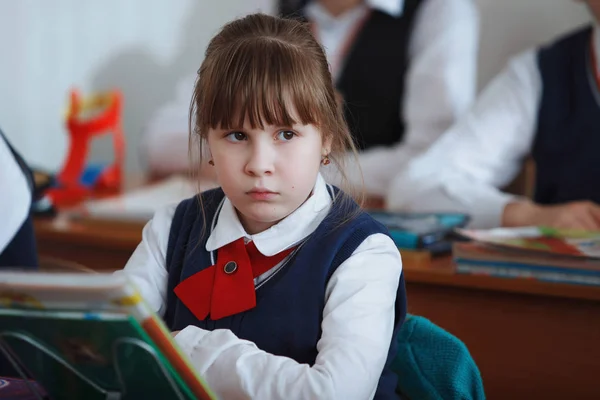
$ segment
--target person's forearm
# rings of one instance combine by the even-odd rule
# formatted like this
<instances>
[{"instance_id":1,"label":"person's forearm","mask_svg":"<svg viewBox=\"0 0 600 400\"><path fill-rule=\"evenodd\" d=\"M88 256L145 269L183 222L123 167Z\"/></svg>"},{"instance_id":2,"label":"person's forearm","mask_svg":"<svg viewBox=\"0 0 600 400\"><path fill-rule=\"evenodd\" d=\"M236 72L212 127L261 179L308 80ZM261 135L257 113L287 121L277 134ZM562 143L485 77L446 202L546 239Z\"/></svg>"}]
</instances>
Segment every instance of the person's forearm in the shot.
<instances>
[{"instance_id":1,"label":"person's forearm","mask_svg":"<svg viewBox=\"0 0 600 400\"><path fill-rule=\"evenodd\" d=\"M501 219L501 225L507 227L535 225L537 219L536 216L541 212L541 206L538 205L528 200L521 200L508 203L504 208Z\"/></svg>"}]
</instances>

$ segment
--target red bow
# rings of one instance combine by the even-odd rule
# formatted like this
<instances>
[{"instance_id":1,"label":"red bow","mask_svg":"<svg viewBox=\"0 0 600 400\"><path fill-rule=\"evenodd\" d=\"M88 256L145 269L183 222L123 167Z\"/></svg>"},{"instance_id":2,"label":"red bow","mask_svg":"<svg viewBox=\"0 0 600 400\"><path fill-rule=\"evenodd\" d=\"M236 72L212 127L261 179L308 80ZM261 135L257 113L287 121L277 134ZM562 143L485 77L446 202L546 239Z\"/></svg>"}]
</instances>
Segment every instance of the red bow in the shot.
<instances>
[{"instance_id":1,"label":"red bow","mask_svg":"<svg viewBox=\"0 0 600 400\"><path fill-rule=\"evenodd\" d=\"M216 320L254 308L256 304L254 278L259 276L284 260L294 249L289 249L270 257L265 256L260 253L252 241L246 246L241 238L218 249L216 264L196 273L178 284L173 291L177 296L199 320L203 320L210 314L211 320Z\"/></svg>"}]
</instances>

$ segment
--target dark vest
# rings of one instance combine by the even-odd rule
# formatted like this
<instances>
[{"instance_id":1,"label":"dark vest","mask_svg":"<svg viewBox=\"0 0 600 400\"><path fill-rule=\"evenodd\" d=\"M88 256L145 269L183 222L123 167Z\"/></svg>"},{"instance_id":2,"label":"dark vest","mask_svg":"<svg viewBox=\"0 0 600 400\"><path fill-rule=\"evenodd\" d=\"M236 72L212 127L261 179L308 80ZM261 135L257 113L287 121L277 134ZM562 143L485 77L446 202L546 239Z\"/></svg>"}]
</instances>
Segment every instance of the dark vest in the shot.
<instances>
[{"instance_id":1,"label":"dark vest","mask_svg":"<svg viewBox=\"0 0 600 400\"><path fill-rule=\"evenodd\" d=\"M212 224L224 195L221 189L202 193L203 214L197 198L191 198L180 203L176 210L171 227L166 260L169 277L165 321L170 330L180 330L189 325L195 325L205 330L229 329L239 338L251 341L266 352L291 358L300 363L314 364L317 354L316 346L321 334L321 325L325 303L325 289L330 278L340 264L349 257L365 238L374 233L387 233L386 229L365 213L358 211L356 204L347 205L336 200L327 217L291 256L283 268L256 290L257 306L250 310L217 320L206 319L198 320L172 291L181 281L211 265L211 257L205 248ZM396 353L396 344L392 339L385 369L379 383L377 398L395 398L396 377L389 367ZM403 276L397 294L394 338L406 315L406 299ZM358 212L356 217L340 225L346 212Z\"/></svg>"},{"instance_id":2,"label":"dark vest","mask_svg":"<svg viewBox=\"0 0 600 400\"><path fill-rule=\"evenodd\" d=\"M0 267L36 268L38 265L37 251L31 215L30 213L26 219L14 235L10 243L0 253ZM16 162L20 167L28 182L32 195L32 205L33 201L34 186L32 173L20 155L15 150L8 141L0 129L0 140L5 141ZM0 194L0 198L4 196L9 196L9 194Z\"/></svg>"},{"instance_id":3,"label":"dark vest","mask_svg":"<svg viewBox=\"0 0 600 400\"><path fill-rule=\"evenodd\" d=\"M355 40L344 61L342 70L337 81L337 89L343 95L345 102L345 116L352 134L359 149L365 149L376 146L390 146L402 140L405 128L401 113L404 97L405 77L409 62L408 51L414 18L422 0L405 0L402 16L396 18L374 9ZM304 1L290 2L284 0L279 4L282 15L302 18L302 7L308 2Z\"/></svg>"},{"instance_id":4,"label":"dark vest","mask_svg":"<svg viewBox=\"0 0 600 400\"><path fill-rule=\"evenodd\" d=\"M544 204L553 204L579 200L589 200L600 203L600 94L595 80L591 57L591 43L592 31L589 26L561 39L538 52L538 65L543 85L543 89L532 153L536 166L535 201Z\"/></svg>"}]
</instances>

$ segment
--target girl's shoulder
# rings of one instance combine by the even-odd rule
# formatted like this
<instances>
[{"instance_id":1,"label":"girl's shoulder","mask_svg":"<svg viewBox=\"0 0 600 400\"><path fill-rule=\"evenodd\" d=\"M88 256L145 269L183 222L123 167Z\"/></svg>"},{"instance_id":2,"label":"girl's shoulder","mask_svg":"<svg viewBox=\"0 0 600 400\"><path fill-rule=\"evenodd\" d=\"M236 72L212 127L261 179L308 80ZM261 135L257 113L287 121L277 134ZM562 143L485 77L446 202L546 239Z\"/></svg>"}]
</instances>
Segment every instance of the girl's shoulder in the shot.
<instances>
[{"instance_id":1,"label":"girl's shoulder","mask_svg":"<svg viewBox=\"0 0 600 400\"><path fill-rule=\"evenodd\" d=\"M332 234L339 234L343 237L351 236L365 238L373 234L380 233L388 235L388 229L383 225L377 221L365 210L349 195L339 189L334 187L335 195L333 203L327 216L321 223L317 229L317 236L328 236Z\"/></svg>"},{"instance_id":2,"label":"girl's shoulder","mask_svg":"<svg viewBox=\"0 0 600 400\"><path fill-rule=\"evenodd\" d=\"M352 197L352 196L335 186L329 185L330 190L332 190L334 200L328 217L333 220L343 221L348 223L352 222L354 225L369 224L379 227L385 232L387 232L387 228L371 216L368 211L361 207Z\"/></svg>"}]
</instances>

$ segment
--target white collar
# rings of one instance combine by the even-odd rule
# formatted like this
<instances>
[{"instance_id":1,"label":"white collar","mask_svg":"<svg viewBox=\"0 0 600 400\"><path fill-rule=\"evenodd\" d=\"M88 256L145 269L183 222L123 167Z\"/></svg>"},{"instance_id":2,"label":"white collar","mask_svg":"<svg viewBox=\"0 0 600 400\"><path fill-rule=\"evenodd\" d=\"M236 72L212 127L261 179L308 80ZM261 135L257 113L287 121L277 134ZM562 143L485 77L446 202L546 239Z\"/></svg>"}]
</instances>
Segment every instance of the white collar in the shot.
<instances>
[{"instance_id":1,"label":"white collar","mask_svg":"<svg viewBox=\"0 0 600 400\"><path fill-rule=\"evenodd\" d=\"M253 241L260 252L266 256L273 256L299 243L313 232L323 220L329 211L332 201L327 185L321 175L319 174L311 197L306 200L301 206L281 221L265 231L254 235L249 235L245 230L240 222L233 204L225 197L223 204L218 216L218 220L206 243L206 250L212 252L242 237ZM208 227L213 221L207 221Z\"/></svg>"},{"instance_id":2,"label":"white collar","mask_svg":"<svg viewBox=\"0 0 600 400\"><path fill-rule=\"evenodd\" d=\"M337 18L343 18L357 9L367 6L367 7L381 11L393 17L397 18L402 15L404 7L404 0L366 0L354 9L350 10ZM309 1L305 7L305 11L310 19L314 18L315 14L322 15L327 15L332 19L336 19L328 14L326 10L320 5L318 1Z\"/></svg>"}]
</instances>

